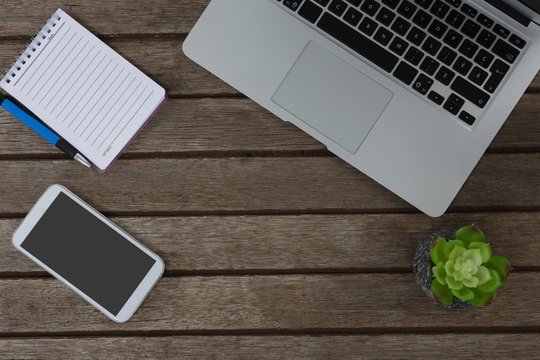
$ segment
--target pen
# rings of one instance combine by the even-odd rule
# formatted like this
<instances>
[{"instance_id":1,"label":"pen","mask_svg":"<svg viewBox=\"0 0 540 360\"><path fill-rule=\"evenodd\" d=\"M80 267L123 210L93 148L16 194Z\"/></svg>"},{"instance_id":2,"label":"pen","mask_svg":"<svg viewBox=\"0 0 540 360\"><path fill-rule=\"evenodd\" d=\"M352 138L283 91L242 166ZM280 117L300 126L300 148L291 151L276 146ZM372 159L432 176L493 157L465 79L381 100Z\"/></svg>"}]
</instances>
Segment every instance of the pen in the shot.
<instances>
[{"instance_id":1,"label":"pen","mask_svg":"<svg viewBox=\"0 0 540 360\"><path fill-rule=\"evenodd\" d=\"M91 163L83 156L70 144L55 133L41 122L36 119L9 98L0 94L1 107L2 107L13 116L21 121L46 140L68 155L70 157L86 167L91 168Z\"/></svg>"}]
</instances>

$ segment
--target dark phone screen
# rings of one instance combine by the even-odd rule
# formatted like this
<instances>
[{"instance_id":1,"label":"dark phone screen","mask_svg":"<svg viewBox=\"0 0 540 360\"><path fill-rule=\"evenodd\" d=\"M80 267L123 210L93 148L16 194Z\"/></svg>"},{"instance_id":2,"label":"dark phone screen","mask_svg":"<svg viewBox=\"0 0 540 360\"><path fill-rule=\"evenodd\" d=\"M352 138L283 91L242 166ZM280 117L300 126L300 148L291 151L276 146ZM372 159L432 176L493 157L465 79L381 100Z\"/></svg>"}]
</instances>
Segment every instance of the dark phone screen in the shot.
<instances>
[{"instance_id":1,"label":"dark phone screen","mask_svg":"<svg viewBox=\"0 0 540 360\"><path fill-rule=\"evenodd\" d=\"M23 248L114 315L117 315L153 266L156 261L65 194L60 193L21 245Z\"/></svg>"}]
</instances>

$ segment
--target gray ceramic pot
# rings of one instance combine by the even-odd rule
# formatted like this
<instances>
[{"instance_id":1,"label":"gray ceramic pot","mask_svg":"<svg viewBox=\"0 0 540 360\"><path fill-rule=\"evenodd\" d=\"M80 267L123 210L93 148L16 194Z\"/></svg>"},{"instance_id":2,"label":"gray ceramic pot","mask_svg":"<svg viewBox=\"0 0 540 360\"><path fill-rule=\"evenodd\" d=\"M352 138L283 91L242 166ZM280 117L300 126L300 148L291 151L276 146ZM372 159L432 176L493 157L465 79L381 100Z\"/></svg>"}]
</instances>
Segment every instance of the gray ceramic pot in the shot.
<instances>
[{"instance_id":1,"label":"gray ceramic pot","mask_svg":"<svg viewBox=\"0 0 540 360\"><path fill-rule=\"evenodd\" d=\"M453 239L457 230L440 230L426 236L418 246L415 254L413 266L413 271L416 281L422 290L430 297L435 300L431 290L431 285L433 280L432 269L433 265L431 259L430 252L433 244L437 238L441 236L447 239ZM461 309L473 306L468 302L464 302L454 298L454 302L446 308L453 309Z\"/></svg>"}]
</instances>

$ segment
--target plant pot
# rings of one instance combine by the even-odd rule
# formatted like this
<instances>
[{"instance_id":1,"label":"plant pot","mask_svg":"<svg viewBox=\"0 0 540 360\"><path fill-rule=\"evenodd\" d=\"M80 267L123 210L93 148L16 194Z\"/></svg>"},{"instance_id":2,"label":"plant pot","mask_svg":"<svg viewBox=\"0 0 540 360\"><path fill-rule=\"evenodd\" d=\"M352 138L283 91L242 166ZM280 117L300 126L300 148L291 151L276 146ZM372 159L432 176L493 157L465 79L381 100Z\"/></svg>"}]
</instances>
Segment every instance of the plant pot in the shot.
<instances>
[{"instance_id":1,"label":"plant pot","mask_svg":"<svg viewBox=\"0 0 540 360\"><path fill-rule=\"evenodd\" d=\"M454 239L457 230L440 230L426 236L416 249L413 266L413 271L417 283L422 290L431 298L436 302L435 298L432 293L431 288L433 277L432 271L433 265L430 254L430 252L434 242L441 236L447 239ZM468 308L472 306L469 302L460 301L459 299L454 298L454 302L445 308L452 309L461 309Z\"/></svg>"}]
</instances>

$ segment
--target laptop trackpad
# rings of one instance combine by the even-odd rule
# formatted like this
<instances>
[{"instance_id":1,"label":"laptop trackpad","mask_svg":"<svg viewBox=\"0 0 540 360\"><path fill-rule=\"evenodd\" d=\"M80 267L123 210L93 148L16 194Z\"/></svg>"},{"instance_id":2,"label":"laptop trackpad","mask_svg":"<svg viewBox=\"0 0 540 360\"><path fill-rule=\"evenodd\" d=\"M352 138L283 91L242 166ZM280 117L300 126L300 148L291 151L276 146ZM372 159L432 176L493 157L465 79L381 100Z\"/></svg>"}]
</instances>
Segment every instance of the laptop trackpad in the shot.
<instances>
[{"instance_id":1,"label":"laptop trackpad","mask_svg":"<svg viewBox=\"0 0 540 360\"><path fill-rule=\"evenodd\" d=\"M367 135L392 98L394 94L320 45L310 41L272 98L273 101L322 134L352 153L356 153Z\"/></svg>"}]
</instances>

